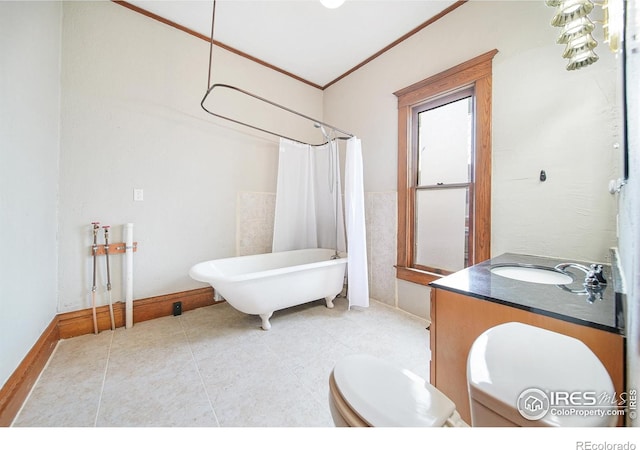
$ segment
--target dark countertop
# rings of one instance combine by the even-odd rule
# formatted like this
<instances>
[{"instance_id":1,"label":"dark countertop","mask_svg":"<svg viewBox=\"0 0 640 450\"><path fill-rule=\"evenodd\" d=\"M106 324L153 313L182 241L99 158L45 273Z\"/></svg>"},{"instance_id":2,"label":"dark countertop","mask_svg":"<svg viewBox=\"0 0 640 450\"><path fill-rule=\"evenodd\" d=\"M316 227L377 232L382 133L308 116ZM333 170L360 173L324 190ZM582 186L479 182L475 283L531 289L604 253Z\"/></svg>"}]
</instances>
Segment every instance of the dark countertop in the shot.
<instances>
[{"instance_id":1,"label":"dark countertop","mask_svg":"<svg viewBox=\"0 0 640 450\"><path fill-rule=\"evenodd\" d=\"M624 319L621 300L614 290L613 278L610 265L603 265L603 272L607 283L602 293L602 298L591 301L583 285L585 273L579 269L571 268L566 269L567 273L573 276L574 282L563 287L515 280L491 273L490 268L495 264L516 263L554 267L561 263L576 263L589 267L591 263L579 261L564 260L535 256L506 253L430 283L431 287L451 291L472 297L526 310L533 313L545 315L570 322L624 335ZM577 293L569 290L582 292Z\"/></svg>"}]
</instances>

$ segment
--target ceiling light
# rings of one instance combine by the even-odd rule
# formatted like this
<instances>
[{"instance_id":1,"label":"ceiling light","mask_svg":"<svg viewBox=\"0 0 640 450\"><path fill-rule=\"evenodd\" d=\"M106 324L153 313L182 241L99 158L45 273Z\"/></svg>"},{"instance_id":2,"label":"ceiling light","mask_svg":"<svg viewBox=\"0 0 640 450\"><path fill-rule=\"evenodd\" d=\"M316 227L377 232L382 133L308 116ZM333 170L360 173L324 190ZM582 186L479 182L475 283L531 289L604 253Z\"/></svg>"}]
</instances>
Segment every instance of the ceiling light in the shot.
<instances>
[{"instance_id":1,"label":"ceiling light","mask_svg":"<svg viewBox=\"0 0 640 450\"><path fill-rule=\"evenodd\" d=\"M335 9L339 7L343 4L345 0L320 0L321 4L327 8L331 9Z\"/></svg>"}]
</instances>

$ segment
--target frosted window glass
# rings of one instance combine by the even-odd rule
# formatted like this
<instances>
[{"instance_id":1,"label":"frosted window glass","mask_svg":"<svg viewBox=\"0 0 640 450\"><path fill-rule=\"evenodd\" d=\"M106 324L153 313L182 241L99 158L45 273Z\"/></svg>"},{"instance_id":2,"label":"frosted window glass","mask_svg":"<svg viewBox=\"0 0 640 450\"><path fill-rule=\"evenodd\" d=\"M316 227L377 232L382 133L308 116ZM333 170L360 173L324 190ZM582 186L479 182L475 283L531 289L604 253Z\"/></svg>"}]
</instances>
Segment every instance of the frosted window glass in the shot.
<instances>
[{"instance_id":1,"label":"frosted window glass","mask_svg":"<svg viewBox=\"0 0 640 450\"><path fill-rule=\"evenodd\" d=\"M442 184L465 183L470 181L470 167L472 143L473 120L472 107L472 98L469 97L418 113L418 186L424 186Z\"/></svg>"},{"instance_id":2,"label":"frosted window glass","mask_svg":"<svg viewBox=\"0 0 640 450\"><path fill-rule=\"evenodd\" d=\"M429 267L433 267L450 271L458 271L466 267L468 234L467 224L468 208L468 188L464 188L437 189L431 190L417 190L416 195L415 258L415 264Z\"/></svg>"}]
</instances>

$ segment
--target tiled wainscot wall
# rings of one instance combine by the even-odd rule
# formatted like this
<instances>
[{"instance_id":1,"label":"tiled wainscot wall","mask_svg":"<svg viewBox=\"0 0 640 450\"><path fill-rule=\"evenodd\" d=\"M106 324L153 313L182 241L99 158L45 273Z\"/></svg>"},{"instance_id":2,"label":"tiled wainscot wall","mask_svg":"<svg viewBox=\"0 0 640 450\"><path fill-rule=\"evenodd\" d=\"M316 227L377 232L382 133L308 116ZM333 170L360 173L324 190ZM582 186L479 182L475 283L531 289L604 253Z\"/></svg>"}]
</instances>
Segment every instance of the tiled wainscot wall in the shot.
<instances>
[{"instance_id":1,"label":"tiled wainscot wall","mask_svg":"<svg viewBox=\"0 0 640 450\"><path fill-rule=\"evenodd\" d=\"M365 192L365 217L366 223L370 297L386 304L392 305L423 318L428 318L429 300L427 288L396 280L395 275L397 224L397 193L393 192ZM237 256L271 252L275 204L275 193L253 192L239 192L237 202Z\"/></svg>"}]
</instances>

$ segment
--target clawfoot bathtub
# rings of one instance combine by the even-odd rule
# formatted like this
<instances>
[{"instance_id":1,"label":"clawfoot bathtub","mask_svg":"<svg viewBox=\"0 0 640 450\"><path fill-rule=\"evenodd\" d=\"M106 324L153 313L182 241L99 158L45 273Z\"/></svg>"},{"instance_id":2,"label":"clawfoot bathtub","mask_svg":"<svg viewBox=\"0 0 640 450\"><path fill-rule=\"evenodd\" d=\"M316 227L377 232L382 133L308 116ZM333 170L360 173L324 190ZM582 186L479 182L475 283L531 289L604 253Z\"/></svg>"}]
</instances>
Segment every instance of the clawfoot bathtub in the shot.
<instances>
[{"instance_id":1,"label":"clawfoot bathtub","mask_svg":"<svg viewBox=\"0 0 640 450\"><path fill-rule=\"evenodd\" d=\"M190 277L198 281L209 283L232 307L246 314L259 315L262 320L262 328L268 331L271 327L269 320L274 311L325 298L327 308L333 308L333 301L343 288L347 259L346 254L341 254L339 259L332 259L335 252L330 249L306 249L211 260L196 264L189 271Z\"/></svg>"}]
</instances>

